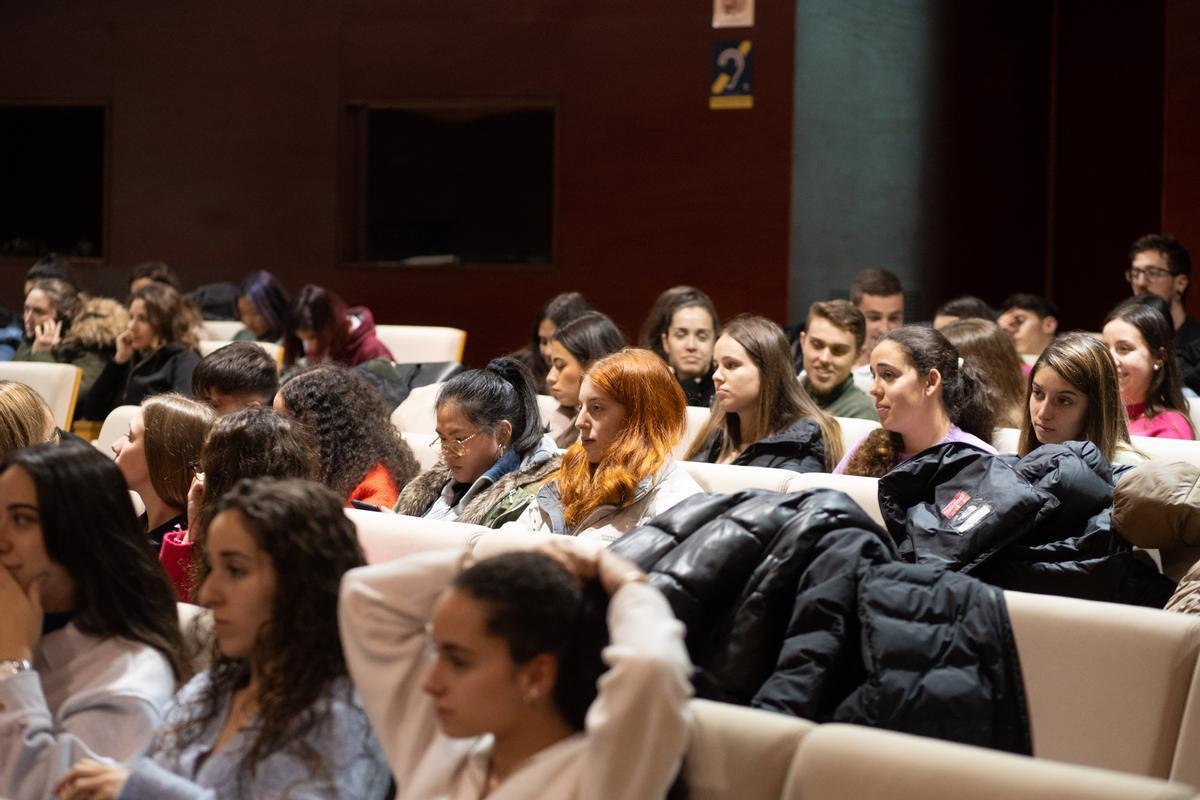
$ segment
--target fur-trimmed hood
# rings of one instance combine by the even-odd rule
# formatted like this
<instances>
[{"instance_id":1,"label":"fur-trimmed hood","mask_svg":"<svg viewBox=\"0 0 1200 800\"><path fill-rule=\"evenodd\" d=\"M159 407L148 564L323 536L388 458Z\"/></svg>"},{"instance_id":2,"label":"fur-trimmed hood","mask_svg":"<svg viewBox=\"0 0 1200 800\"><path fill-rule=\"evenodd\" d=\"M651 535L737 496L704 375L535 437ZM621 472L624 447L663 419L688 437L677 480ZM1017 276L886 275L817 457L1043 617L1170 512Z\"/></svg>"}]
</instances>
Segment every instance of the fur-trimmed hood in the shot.
<instances>
[{"instance_id":1,"label":"fur-trimmed hood","mask_svg":"<svg viewBox=\"0 0 1200 800\"><path fill-rule=\"evenodd\" d=\"M102 297L93 297L85 302L77 315L64 339L63 344L76 346L86 349L115 349L116 337L127 328L129 320L128 310L116 300Z\"/></svg>"}]
</instances>

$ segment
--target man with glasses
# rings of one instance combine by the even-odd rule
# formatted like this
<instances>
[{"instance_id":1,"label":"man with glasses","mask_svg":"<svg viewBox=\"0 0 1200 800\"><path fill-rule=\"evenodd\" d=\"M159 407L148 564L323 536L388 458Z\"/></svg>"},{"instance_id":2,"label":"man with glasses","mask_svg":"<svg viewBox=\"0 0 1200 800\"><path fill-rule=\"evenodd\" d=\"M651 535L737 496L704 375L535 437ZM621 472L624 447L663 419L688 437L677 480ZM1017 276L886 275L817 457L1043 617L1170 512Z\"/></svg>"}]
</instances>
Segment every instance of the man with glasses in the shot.
<instances>
[{"instance_id":1,"label":"man with glasses","mask_svg":"<svg viewBox=\"0 0 1200 800\"><path fill-rule=\"evenodd\" d=\"M1200 391L1200 323L1185 313L1184 300L1190 283L1191 265L1189 253L1173 236L1150 234L1137 239L1130 248L1131 266L1124 272L1134 295L1147 292L1162 298L1170 307L1171 322L1176 332L1177 359L1185 383L1195 391Z\"/></svg>"}]
</instances>

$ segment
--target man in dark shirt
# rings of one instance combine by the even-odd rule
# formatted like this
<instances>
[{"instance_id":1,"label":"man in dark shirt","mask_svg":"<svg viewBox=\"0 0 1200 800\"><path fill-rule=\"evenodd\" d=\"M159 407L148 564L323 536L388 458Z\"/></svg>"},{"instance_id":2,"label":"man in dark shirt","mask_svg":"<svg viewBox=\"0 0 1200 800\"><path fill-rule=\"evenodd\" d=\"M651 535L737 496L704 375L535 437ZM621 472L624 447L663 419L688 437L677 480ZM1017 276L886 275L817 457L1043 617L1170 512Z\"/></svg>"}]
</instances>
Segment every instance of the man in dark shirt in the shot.
<instances>
[{"instance_id":1,"label":"man in dark shirt","mask_svg":"<svg viewBox=\"0 0 1200 800\"><path fill-rule=\"evenodd\" d=\"M1189 253L1173 236L1150 234L1137 239L1130 248L1130 266L1125 272L1134 296L1145 291L1161 298L1170 305L1171 321L1176 332L1175 342L1177 359L1184 382L1195 391L1200 391L1200 323L1186 314L1183 302L1190 283L1191 265Z\"/></svg>"}]
</instances>

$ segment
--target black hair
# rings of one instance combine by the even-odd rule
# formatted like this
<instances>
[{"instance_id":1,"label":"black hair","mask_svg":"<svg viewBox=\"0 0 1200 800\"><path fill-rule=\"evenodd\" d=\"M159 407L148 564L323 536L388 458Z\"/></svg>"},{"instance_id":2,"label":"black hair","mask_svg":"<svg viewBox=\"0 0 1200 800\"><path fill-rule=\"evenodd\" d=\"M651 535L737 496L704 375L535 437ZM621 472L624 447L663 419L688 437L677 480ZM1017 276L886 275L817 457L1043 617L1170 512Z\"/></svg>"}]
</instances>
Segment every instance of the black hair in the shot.
<instances>
[{"instance_id":1,"label":"black hair","mask_svg":"<svg viewBox=\"0 0 1200 800\"><path fill-rule=\"evenodd\" d=\"M602 357L619 351L625 347L626 343L624 336L608 316L598 311L589 311L582 314L556 331L553 340L559 342L580 364L584 370L592 363Z\"/></svg>"},{"instance_id":2,"label":"black hair","mask_svg":"<svg viewBox=\"0 0 1200 800\"><path fill-rule=\"evenodd\" d=\"M489 635L504 639L514 663L522 664L543 653L553 654L559 662L553 696L557 709L574 729L583 730L587 710L597 696L597 682L606 670L600 653L608 643L606 616L608 597L596 580L579 587L558 564L543 554L531 552L511 552L483 560L458 575L451 586L487 606L486 629Z\"/></svg>"},{"instance_id":3,"label":"black hair","mask_svg":"<svg viewBox=\"0 0 1200 800\"><path fill-rule=\"evenodd\" d=\"M11 454L0 465L0 472L16 466L27 471L36 489L45 550L50 559L64 568L74 584L76 601L73 622L82 632L100 638L117 637L151 646L163 654L180 682L190 671L186 662L173 589L167 575L147 543L145 530L136 516L124 478L115 463L92 446L69 441L61 444L41 444Z\"/></svg>"},{"instance_id":4,"label":"black hair","mask_svg":"<svg viewBox=\"0 0 1200 800\"><path fill-rule=\"evenodd\" d=\"M1153 251L1159 252L1165 257L1169 269L1173 275L1182 274L1191 276L1191 264L1189 252L1171 234L1150 234L1141 237L1134 242L1129 251L1130 260L1142 252Z\"/></svg>"},{"instance_id":5,"label":"black hair","mask_svg":"<svg viewBox=\"0 0 1200 800\"><path fill-rule=\"evenodd\" d=\"M249 274L239 283L238 296L247 298L254 306L262 318L267 322L269 329L261 340L276 341L284 337L288 331L288 323L290 316L291 300L285 288L278 278L268 271L260 270Z\"/></svg>"},{"instance_id":6,"label":"black hair","mask_svg":"<svg viewBox=\"0 0 1200 800\"><path fill-rule=\"evenodd\" d=\"M936 311L934 316L953 316L961 319L970 318L977 318L996 321L996 314L994 310L979 298L967 295L955 298L941 305Z\"/></svg>"},{"instance_id":7,"label":"black hair","mask_svg":"<svg viewBox=\"0 0 1200 800\"><path fill-rule=\"evenodd\" d=\"M1001 305L999 311L1003 313L1015 308L1033 313L1040 318L1053 317L1058 320L1060 316L1058 307L1052 302L1041 295L1030 293L1019 293L1008 296Z\"/></svg>"},{"instance_id":8,"label":"black hair","mask_svg":"<svg viewBox=\"0 0 1200 800\"><path fill-rule=\"evenodd\" d=\"M296 373L281 384L280 393L288 412L307 426L318 444L321 482L347 498L376 465L383 464L399 492L420 470L411 449L392 425L381 393L359 372L339 364L325 363Z\"/></svg>"},{"instance_id":9,"label":"black hair","mask_svg":"<svg viewBox=\"0 0 1200 800\"><path fill-rule=\"evenodd\" d=\"M181 284L177 276L168 264L158 260L142 262L136 265L131 271L128 283L132 284L135 280L147 278L161 284L169 286L177 291L182 291Z\"/></svg>"},{"instance_id":10,"label":"black hair","mask_svg":"<svg viewBox=\"0 0 1200 800\"><path fill-rule=\"evenodd\" d=\"M192 393L203 401L214 392L235 396L251 396L269 406L278 390L278 369L276 361L260 346L253 342L240 341L226 345L202 358L194 369L192 379Z\"/></svg>"},{"instance_id":11,"label":"black hair","mask_svg":"<svg viewBox=\"0 0 1200 800\"><path fill-rule=\"evenodd\" d=\"M548 371L548 366L540 353L540 342L539 329L543 321L547 319L554 323L556 329L564 326L577 316L592 309L592 305L581 293L572 291L558 294L549 300L541 309L533 322L531 336L526 365L529 369L536 387L544 388L545 378Z\"/></svg>"},{"instance_id":12,"label":"black hair","mask_svg":"<svg viewBox=\"0 0 1200 800\"><path fill-rule=\"evenodd\" d=\"M25 277L26 282L42 279L56 279L64 281L78 288L79 284L75 272L67 259L60 255L52 252L45 255L36 261L28 270Z\"/></svg>"},{"instance_id":13,"label":"black hair","mask_svg":"<svg viewBox=\"0 0 1200 800\"><path fill-rule=\"evenodd\" d=\"M1119 319L1134 327L1145 341L1152 358L1161 359L1161 368L1153 371L1145 400L1145 416L1151 419L1164 410L1176 410L1188 418L1188 404L1182 393L1183 384L1176 361L1175 336L1168 304L1159 297L1143 292L1118 304L1104 319L1104 325ZM1190 417L1188 423L1191 428Z\"/></svg>"},{"instance_id":14,"label":"black hair","mask_svg":"<svg viewBox=\"0 0 1200 800\"><path fill-rule=\"evenodd\" d=\"M698 306L708 312L712 321L714 339L721 334L720 325L715 306L709 295L697 288L685 285L668 288L660 294L653 305L639 333L638 345L659 355L664 361L669 360L661 342L663 334L668 332L674 314L681 309Z\"/></svg>"},{"instance_id":15,"label":"black hair","mask_svg":"<svg viewBox=\"0 0 1200 800\"><path fill-rule=\"evenodd\" d=\"M435 403L439 407L452 400L471 423L482 430L493 432L502 420L508 420L512 426L511 448L518 453L525 454L534 449L543 436L539 409L533 379L525 365L511 356L493 359L483 370L469 370L454 376L442 386Z\"/></svg>"}]
</instances>

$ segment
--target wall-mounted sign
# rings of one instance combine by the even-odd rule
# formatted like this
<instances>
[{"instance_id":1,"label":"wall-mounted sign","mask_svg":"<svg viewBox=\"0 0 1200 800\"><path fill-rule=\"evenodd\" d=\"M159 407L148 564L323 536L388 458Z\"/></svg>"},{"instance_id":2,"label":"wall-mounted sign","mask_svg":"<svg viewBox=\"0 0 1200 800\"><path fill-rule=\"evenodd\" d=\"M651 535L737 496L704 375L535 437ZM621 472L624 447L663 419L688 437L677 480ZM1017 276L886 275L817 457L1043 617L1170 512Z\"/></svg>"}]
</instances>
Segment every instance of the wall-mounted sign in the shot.
<instances>
[{"instance_id":1,"label":"wall-mounted sign","mask_svg":"<svg viewBox=\"0 0 1200 800\"><path fill-rule=\"evenodd\" d=\"M754 26L754 0L713 0L713 15L712 28L750 27Z\"/></svg>"},{"instance_id":2,"label":"wall-mounted sign","mask_svg":"<svg viewBox=\"0 0 1200 800\"><path fill-rule=\"evenodd\" d=\"M752 76L752 42L747 40L717 42L713 44L713 64L709 103L710 109L726 110L731 109L753 109Z\"/></svg>"}]
</instances>

